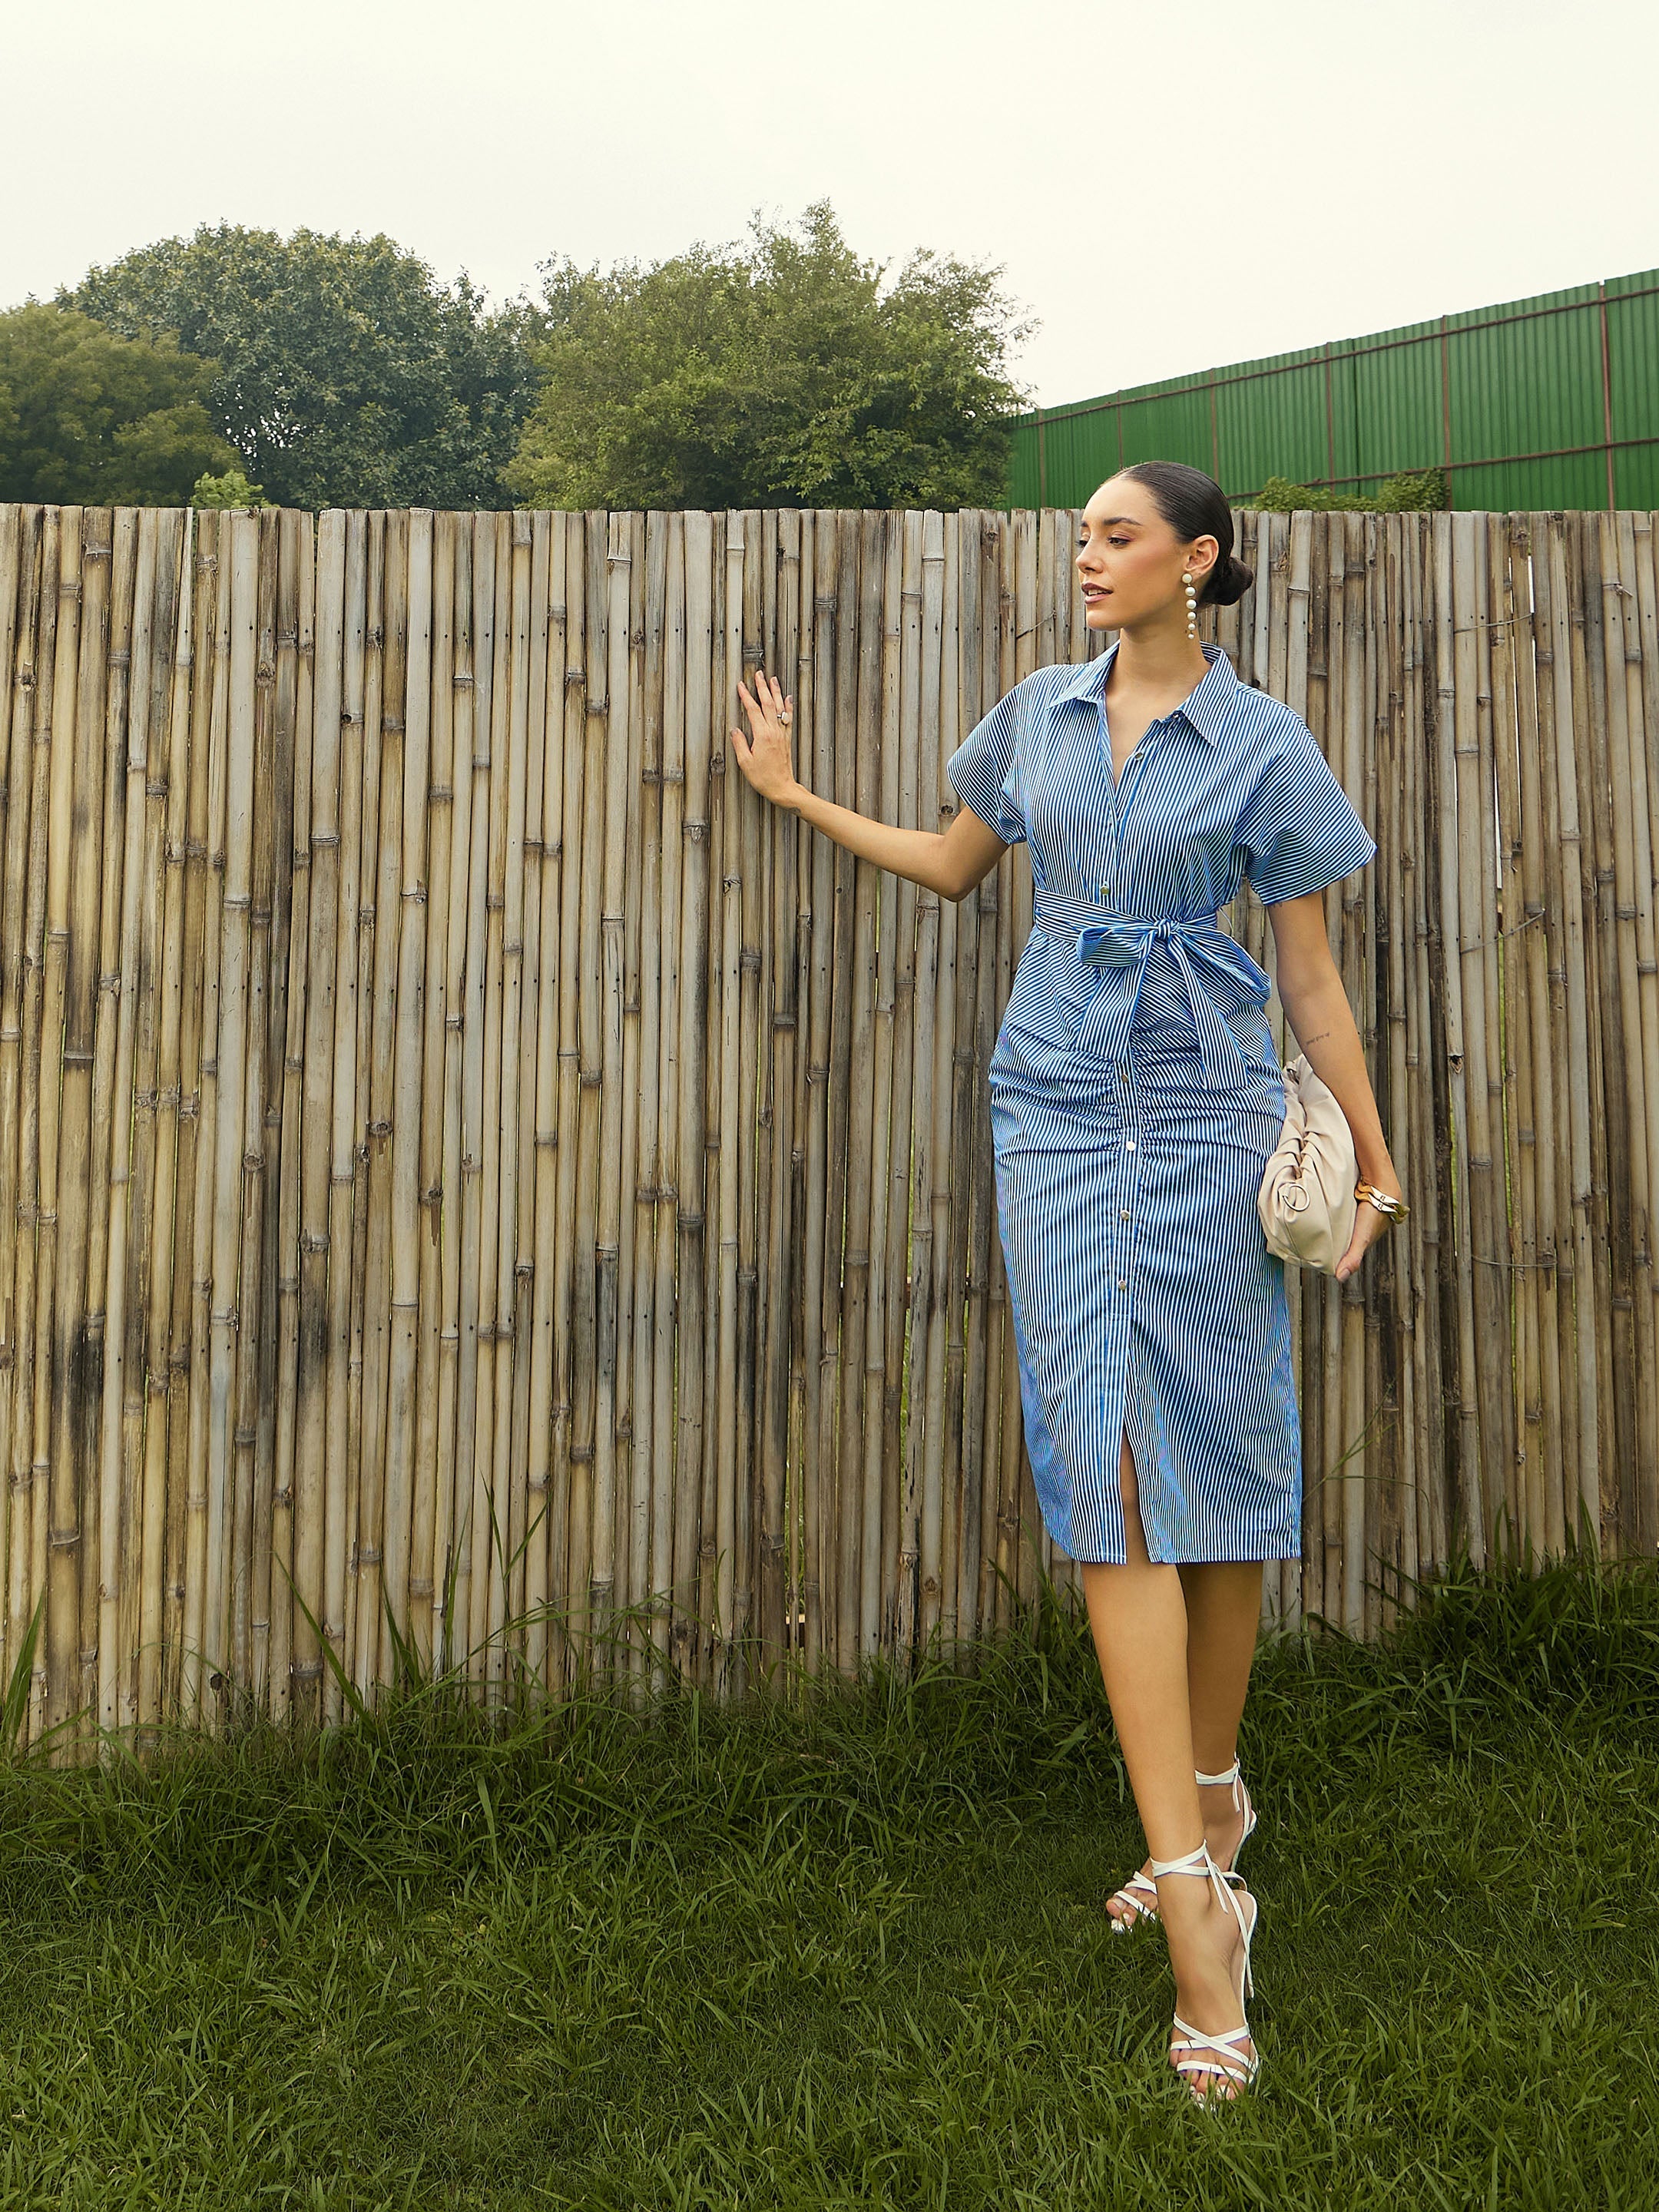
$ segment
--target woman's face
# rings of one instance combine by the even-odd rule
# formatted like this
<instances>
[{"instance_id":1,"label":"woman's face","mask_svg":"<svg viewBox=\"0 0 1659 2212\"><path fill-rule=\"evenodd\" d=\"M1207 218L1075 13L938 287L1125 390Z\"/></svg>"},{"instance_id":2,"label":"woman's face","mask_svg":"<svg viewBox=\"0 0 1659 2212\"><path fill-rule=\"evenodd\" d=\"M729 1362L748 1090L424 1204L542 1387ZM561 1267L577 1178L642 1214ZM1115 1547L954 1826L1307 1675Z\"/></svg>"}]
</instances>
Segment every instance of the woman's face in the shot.
<instances>
[{"instance_id":1,"label":"woman's face","mask_svg":"<svg viewBox=\"0 0 1659 2212\"><path fill-rule=\"evenodd\" d=\"M1085 601L1086 626L1091 629L1123 629L1166 618L1185 623L1187 601L1182 577L1189 571L1197 592L1219 552L1218 539L1207 534L1188 541L1179 540L1159 513L1148 489L1132 477L1119 476L1103 483L1084 508L1076 565Z\"/></svg>"}]
</instances>

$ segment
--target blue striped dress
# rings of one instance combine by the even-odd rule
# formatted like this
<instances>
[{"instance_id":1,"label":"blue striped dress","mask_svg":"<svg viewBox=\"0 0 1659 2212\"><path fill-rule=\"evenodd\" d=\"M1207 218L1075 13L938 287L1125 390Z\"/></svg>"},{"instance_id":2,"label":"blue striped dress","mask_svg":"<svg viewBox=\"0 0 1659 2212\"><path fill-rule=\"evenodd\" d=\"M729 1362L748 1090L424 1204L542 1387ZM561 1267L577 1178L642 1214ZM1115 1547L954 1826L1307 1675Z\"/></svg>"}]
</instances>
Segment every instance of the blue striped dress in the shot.
<instances>
[{"instance_id":1,"label":"blue striped dress","mask_svg":"<svg viewBox=\"0 0 1659 2212\"><path fill-rule=\"evenodd\" d=\"M1204 643L1206 672L1180 707L1151 725L1115 782L1104 696L1116 643L1095 661L1039 669L997 703L946 763L953 791L1006 842L1028 843L1035 890L1033 926L1018 963L989 1070L999 1220L1018 1349L1026 1439L1044 1525L1075 1560L1122 1563L1127 1556L1118 1459L1127 1433L1150 1558L1166 1562L1269 1559L1299 1555L1303 1456L1282 1261L1269 1251L1256 1209L1258 1185L1285 1119L1283 1073L1265 1011L1270 979L1214 919L1247 879L1265 904L1324 887L1368 863L1377 848L1306 724L1285 705L1241 682L1224 649Z\"/></svg>"}]
</instances>

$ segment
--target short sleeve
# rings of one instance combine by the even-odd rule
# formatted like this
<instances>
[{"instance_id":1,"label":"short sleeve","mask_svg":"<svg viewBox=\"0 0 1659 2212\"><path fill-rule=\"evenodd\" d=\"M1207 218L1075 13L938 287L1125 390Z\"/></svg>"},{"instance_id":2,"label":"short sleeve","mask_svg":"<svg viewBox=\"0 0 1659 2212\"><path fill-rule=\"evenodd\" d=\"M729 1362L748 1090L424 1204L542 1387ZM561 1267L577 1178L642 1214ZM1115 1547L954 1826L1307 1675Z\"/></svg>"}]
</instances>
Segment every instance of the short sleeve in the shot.
<instances>
[{"instance_id":1,"label":"short sleeve","mask_svg":"<svg viewBox=\"0 0 1659 2212\"><path fill-rule=\"evenodd\" d=\"M1376 846L1311 732L1304 728L1293 733L1274 758L1248 802L1234 840L1244 853L1243 872L1264 905L1320 890L1364 866L1376 855Z\"/></svg>"},{"instance_id":2,"label":"short sleeve","mask_svg":"<svg viewBox=\"0 0 1659 2212\"><path fill-rule=\"evenodd\" d=\"M1028 831L1019 791L1018 743L1021 715L1018 688L1003 697L977 725L946 762L946 775L955 793L1007 844L1025 842Z\"/></svg>"}]
</instances>

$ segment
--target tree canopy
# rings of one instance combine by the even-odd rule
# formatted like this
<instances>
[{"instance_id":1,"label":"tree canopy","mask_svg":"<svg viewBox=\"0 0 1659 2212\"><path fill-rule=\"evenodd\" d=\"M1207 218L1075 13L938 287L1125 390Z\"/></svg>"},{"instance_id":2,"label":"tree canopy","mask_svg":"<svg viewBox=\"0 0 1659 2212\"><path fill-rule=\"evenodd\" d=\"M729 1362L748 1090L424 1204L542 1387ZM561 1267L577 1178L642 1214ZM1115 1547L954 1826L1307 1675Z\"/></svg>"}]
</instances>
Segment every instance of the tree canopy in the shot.
<instances>
[{"instance_id":1,"label":"tree canopy","mask_svg":"<svg viewBox=\"0 0 1659 2212\"><path fill-rule=\"evenodd\" d=\"M1009 355L1029 325L1016 324L994 269L921 250L912 253L889 286L884 264L860 259L845 243L829 204L810 206L794 232L756 217L745 245L695 248L645 268L626 262L605 273L557 261L544 264L546 335L538 351L542 387L506 480L522 501L538 506L709 508L757 505L939 506L1000 504L1006 494L1010 417L1024 403L1008 373Z\"/></svg>"},{"instance_id":2,"label":"tree canopy","mask_svg":"<svg viewBox=\"0 0 1659 2212\"><path fill-rule=\"evenodd\" d=\"M465 275L449 288L438 284L427 264L384 236L345 238L301 229L286 240L271 232L224 224L141 248L88 275L58 299L128 339L154 341L172 333L182 351L214 363L204 392L216 422L246 473L274 502L303 507L424 505L459 508L503 504L502 475L534 393L535 373L527 343L536 319L522 305L490 313Z\"/></svg>"},{"instance_id":3,"label":"tree canopy","mask_svg":"<svg viewBox=\"0 0 1659 2212\"><path fill-rule=\"evenodd\" d=\"M236 455L217 433L204 401L211 374L204 364L181 353L171 340L124 342L88 316L32 301L0 316L0 499L92 504L185 503L201 473L230 465Z\"/></svg>"}]
</instances>

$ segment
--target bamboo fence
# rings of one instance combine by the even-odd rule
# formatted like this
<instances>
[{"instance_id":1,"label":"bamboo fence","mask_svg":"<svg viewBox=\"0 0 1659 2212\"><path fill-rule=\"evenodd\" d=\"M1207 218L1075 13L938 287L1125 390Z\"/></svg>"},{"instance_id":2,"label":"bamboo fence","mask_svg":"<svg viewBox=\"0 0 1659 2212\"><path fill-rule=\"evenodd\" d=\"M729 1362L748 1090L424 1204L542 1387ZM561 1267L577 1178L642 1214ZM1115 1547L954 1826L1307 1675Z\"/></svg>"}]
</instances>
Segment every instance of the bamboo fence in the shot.
<instances>
[{"instance_id":1,"label":"bamboo fence","mask_svg":"<svg viewBox=\"0 0 1659 2212\"><path fill-rule=\"evenodd\" d=\"M995 1632L1042 1571L1071 1579L1035 1508L996 1224L985 1071L1032 906L1021 849L957 903L878 872L755 798L726 751L739 671L786 672L802 772L845 805L927 830L953 811L943 763L980 714L1032 667L1095 652L1073 592L1073 513L222 514L0 507L0 1673L41 1609L25 1729L215 1727L252 1701L277 1718L331 1719L395 1676L403 1644L499 1703L528 1676L557 1694L587 1663L739 1693L788 1651L823 1669ZM1373 867L1328 892L1328 919L1413 1213L1349 1283L1287 1271L1305 1437L1304 1556L1267 1571L1267 1613L1376 1633L1410 1583L1458 1548L1651 1552L1659 1538L1659 1389L1650 1217L1659 1137L1654 853L1659 843L1659 678L1653 516L1620 513L1237 515L1252 592L1201 622L1251 682L1306 717L1379 842ZM1267 917L1247 892L1221 920L1271 969Z\"/></svg>"}]
</instances>

